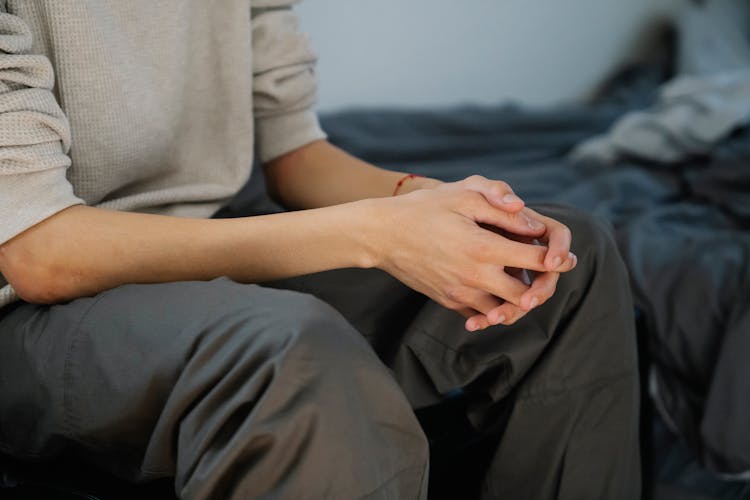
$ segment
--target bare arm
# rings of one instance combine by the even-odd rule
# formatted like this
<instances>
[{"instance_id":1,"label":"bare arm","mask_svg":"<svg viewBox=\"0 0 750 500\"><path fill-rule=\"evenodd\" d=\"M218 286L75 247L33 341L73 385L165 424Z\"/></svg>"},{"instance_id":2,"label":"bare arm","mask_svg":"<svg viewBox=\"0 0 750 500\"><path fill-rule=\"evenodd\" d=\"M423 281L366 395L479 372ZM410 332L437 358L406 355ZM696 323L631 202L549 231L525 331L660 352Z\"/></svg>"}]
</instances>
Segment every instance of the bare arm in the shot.
<instances>
[{"instance_id":1,"label":"bare arm","mask_svg":"<svg viewBox=\"0 0 750 500\"><path fill-rule=\"evenodd\" d=\"M384 170L359 159L321 139L273 160L265 165L268 188L271 195L285 206L294 209L316 208L369 198L390 197L399 182L406 173ZM399 194L405 194L420 188L435 187L441 183L435 179L423 178L413 178L406 181L399 190Z\"/></svg>"},{"instance_id":2,"label":"bare arm","mask_svg":"<svg viewBox=\"0 0 750 500\"><path fill-rule=\"evenodd\" d=\"M186 280L206 280L221 276L228 276L240 282L256 282L342 267L364 267L372 265L359 232L341 229L355 226L366 210L365 206L352 204L319 210L228 220L202 220L118 212L83 206L71 207L36 225L0 247L0 270L23 299L34 302L53 303L93 294L127 283L150 283Z\"/></svg>"},{"instance_id":3,"label":"bare arm","mask_svg":"<svg viewBox=\"0 0 750 500\"><path fill-rule=\"evenodd\" d=\"M270 192L285 206L296 209L313 208L365 198L391 197L399 181L407 180L398 190L399 196L423 189L438 189L442 182L428 178L405 178L403 173L381 169L350 155L325 141L316 141L272 161L266 165L267 182ZM554 270L560 267L567 269L577 262L575 256L569 254L571 235L568 229L558 222L540 215L527 208L507 184L474 176L460 183L461 189L478 193L495 208L544 228L543 239L548 248L544 257L544 270L514 303L499 288L492 294L487 287L459 286L448 291L447 295L459 295L463 300L443 300L442 304L455 309L467 317L467 329L478 330L495 324L515 322L554 294L559 276ZM414 288L423 291L414 281L419 272L420 265L416 261L405 265L403 261L392 261L384 268ZM403 232L420 234L422 228L416 228L414 218L400 222ZM423 236L426 244L435 244L440 241L435 233ZM427 227L433 224L433 220L426 220L419 223ZM505 274L495 277L500 281L505 280ZM436 291L424 292L434 298ZM438 266L433 262L431 272ZM456 238L447 233L445 238ZM455 261L448 255L447 262ZM470 274L478 271L465 269ZM518 283L508 282L508 287ZM505 262L501 257L496 263ZM522 289L516 286L519 293Z\"/></svg>"},{"instance_id":4,"label":"bare arm","mask_svg":"<svg viewBox=\"0 0 750 500\"><path fill-rule=\"evenodd\" d=\"M117 212L82 206L71 207L51 217L0 246L0 271L26 301L53 303L91 295L127 283L151 283L184 280L205 280L224 275L242 282L256 282L343 267L378 267L447 307L469 316L478 313L485 316L471 320L470 330L488 326L486 315L499 307L529 307L530 294L543 294L545 290L531 288L502 271L504 266L534 270L564 272L573 268L575 259L567 259L557 267L548 265L548 248L516 242L482 229L479 224L490 224L523 236L556 240L547 227L532 227L522 212L509 213L492 206L474 187L477 182L487 184L489 191L503 184L472 177L459 183L446 184L397 197L366 200L319 209L231 220L201 220ZM508 313L506 323L517 320Z\"/></svg>"}]
</instances>

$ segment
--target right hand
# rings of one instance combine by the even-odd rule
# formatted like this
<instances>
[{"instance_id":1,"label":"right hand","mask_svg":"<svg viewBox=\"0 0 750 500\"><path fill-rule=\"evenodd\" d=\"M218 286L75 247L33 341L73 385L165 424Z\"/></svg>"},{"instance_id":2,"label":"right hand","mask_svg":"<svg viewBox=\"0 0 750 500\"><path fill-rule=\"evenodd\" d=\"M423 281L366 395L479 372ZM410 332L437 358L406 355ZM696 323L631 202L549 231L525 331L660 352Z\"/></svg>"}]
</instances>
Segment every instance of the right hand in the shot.
<instances>
[{"instance_id":1,"label":"right hand","mask_svg":"<svg viewBox=\"0 0 750 500\"><path fill-rule=\"evenodd\" d=\"M432 189L424 189L393 198L377 200L379 204L373 245L376 258L376 266L394 276L408 286L426 295L445 307L458 312L468 318L466 328L473 332L498 323L510 324L552 295L559 273L571 270L576 265L576 257L565 250L567 258L558 263L550 250L554 247L570 247L570 232L561 224L525 208L511 211L497 207L498 203L476 188L477 178L473 177L460 182L443 184ZM524 269L542 273L531 286L506 272L506 268ZM486 229L479 224L494 226L514 235L512 239ZM499 187L509 189L505 183L483 179L491 190ZM516 239L541 240L548 246L521 242ZM533 286L538 292L532 297L528 294Z\"/></svg>"}]
</instances>

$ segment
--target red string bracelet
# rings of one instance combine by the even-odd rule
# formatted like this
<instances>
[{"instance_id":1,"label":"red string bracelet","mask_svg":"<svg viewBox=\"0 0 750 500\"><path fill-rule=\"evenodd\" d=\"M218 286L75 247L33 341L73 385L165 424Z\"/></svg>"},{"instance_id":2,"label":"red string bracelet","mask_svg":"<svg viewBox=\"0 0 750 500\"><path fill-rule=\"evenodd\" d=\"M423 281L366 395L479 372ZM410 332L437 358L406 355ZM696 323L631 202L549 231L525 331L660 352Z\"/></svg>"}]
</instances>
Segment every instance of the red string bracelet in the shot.
<instances>
[{"instance_id":1,"label":"red string bracelet","mask_svg":"<svg viewBox=\"0 0 750 500\"><path fill-rule=\"evenodd\" d=\"M395 188L393 193L392 196L397 196L398 192L402 186L405 182L411 179L418 178L424 178L424 176L416 174L407 174L398 181Z\"/></svg>"}]
</instances>

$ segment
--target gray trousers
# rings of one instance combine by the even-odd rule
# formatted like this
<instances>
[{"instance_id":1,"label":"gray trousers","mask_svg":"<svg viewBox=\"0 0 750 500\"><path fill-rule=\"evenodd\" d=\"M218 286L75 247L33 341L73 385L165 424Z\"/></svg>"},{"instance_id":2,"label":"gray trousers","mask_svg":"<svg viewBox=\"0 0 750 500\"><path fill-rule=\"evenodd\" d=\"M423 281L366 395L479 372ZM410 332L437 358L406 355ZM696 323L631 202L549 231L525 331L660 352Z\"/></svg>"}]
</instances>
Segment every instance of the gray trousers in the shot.
<instances>
[{"instance_id":1,"label":"gray trousers","mask_svg":"<svg viewBox=\"0 0 750 500\"><path fill-rule=\"evenodd\" d=\"M482 498L531 499L637 499L640 495L638 432L638 381L633 315L627 275L610 234L594 220L564 208L541 207L572 229L579 266L561 278L556 296L513 326L496 326L482 333L466 333L462 318L409 289L381 271L343 269L262 286L238 284L229 280L124 286L62 305L44 306L20 303L0 311L0 452L24 458L47 457L71 448L132 481L174 476L177 496L187 499L281 498L285 499L426 498L428 471L428 442L413 410L435 404L459 387L466 396L466 418L478 432L493 433L497 443L480 487Z\"/></svg>"}]
</instances>

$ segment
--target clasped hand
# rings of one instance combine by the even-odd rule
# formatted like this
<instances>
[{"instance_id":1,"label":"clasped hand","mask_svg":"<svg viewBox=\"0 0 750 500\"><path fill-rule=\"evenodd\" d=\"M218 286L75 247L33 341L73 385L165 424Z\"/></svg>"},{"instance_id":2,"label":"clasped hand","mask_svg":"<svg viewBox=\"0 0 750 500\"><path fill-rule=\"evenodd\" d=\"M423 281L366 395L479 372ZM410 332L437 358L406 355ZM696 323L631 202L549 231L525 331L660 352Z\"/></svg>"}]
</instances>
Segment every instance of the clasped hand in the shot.
<instances>
[{"instance_id":1,"label":"clasped hand","mask_svg":"<svg viewBox=\"0 0 750 500\"><path fill-rule=\"evenodd\" d=\"M442 184L389 199L381 207L380 216L385 234L379 254L378 266L412 288L428 296L447 308L457 311L466 318L466 330L475 332L497 324L511 325L554 295L560 274L576 267L577 258L570 250L572 234L564 224L529 209L506 183L474 175L462 181ZM524 270L532 273L533 280L523 280Z\"/></svg>"}]
</instances>

